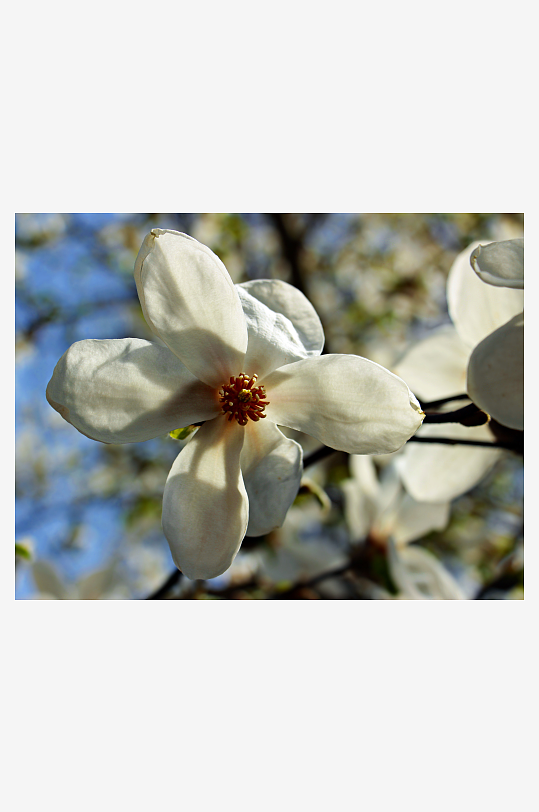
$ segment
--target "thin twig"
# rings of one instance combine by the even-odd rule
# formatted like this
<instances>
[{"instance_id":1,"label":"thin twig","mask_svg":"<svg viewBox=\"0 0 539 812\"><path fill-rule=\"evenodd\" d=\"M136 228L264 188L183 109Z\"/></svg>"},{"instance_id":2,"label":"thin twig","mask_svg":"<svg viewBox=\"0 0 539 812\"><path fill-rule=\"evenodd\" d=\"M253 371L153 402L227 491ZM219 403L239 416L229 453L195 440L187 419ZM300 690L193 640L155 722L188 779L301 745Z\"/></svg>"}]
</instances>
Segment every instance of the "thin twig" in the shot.
<instances>
[{"instance_id":1,"label":"thin twig","mask_svg":"<svg viewBox=\"0 0 539 812\"><path fill-rule=\"evenodd\" d=\"M407 442L411 442L456 445L463 445L490 448L498 448L510 450L519 452L519 450L515 445L511 443L459 439L432 437L421 437L413 436Z\"/></svg>"},{"instance_id":2,"label":"thin twig","mask_svg":"<svg viewBox=\"0 0 539 812\"><path fill-rule=\"evenodd\" d=\"M299 582L288 589L268 595L267 599L285 599L299 589L310 587L315 585L323 580L345 574L351 568L351 564L347 562L347 564L320 574L306 581Z\"/></svg>"}]
</instances>

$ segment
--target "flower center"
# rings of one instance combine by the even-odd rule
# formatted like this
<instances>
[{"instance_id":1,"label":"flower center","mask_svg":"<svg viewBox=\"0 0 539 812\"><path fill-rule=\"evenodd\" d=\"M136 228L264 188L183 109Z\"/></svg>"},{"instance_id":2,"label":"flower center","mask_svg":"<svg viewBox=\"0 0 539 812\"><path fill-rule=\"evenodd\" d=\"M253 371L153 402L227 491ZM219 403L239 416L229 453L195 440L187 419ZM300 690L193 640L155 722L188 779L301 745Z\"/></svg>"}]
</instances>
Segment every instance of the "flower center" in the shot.
<instances>
[{"instance_id":1,"label":"flower center","mask_svg":"<svg viewBox=\"0 0 539 812\"><path fill-rule=\"evenodd\" d=\"M229 422L235 418L239 425L245 426L249 418L255 422L267 416L263 413L267 404L265 386L256 386L257 374L250 377L243 373L236 377L230 377L230 383L222 385L219 391L220 400L223 414L228 415Z\"/></svg>"}]
</instances>

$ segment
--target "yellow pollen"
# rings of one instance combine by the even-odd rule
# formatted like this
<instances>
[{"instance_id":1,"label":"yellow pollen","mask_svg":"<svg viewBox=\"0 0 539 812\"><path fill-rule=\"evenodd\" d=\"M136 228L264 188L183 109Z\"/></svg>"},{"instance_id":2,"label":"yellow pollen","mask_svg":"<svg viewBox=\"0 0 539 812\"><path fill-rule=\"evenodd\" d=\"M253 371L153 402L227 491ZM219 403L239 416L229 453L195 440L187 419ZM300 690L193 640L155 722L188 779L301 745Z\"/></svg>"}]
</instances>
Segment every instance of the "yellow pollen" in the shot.
<instances>
[{"instance_id":1,"label":"yellow pollen","mask_svg":"<svg viewBox=\"0 0 539 812\"><path fill-rule=\"evenodd\" d=\"M246 426L249 419L255 422L265 417L264 411L269 402L266 398L266 394L264 385L256 386L257 375L250 376L243 373L236 377L230 377L230 382L221 386L219 392L219 399L223 414L228 416L229 421L236 419L239 425Z\"/></svg>"}]
</instances>

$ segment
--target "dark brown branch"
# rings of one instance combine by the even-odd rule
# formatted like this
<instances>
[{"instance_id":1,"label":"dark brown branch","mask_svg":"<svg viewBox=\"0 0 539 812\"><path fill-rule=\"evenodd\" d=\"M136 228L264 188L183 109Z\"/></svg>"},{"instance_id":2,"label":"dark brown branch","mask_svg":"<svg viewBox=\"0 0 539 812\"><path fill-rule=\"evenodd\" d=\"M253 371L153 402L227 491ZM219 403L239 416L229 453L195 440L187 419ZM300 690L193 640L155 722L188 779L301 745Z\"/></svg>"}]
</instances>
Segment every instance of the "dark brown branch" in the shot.
<instances>
[{"instance_id":1,"label":"dark brown branch","mask_svg":"<svg viewBox=\"0 0 539 812\"><path fill-rule=\"evenodd\" d=\"M179 582L183 575L180 570L176 569L158 589L146 598L146 600L155 599L164 599L167 593Z\"/></svg>"},{"instance_id":2,"label":"dark brown branch","mask_svg":"<svg viewBox=\"0 0 539 812\"><path fill-rule=\"evenodd\" d=\"M422 401L421 404L423 410L429 409L433 409L451 402L459 400L471 400L467 394L461 394L433 401Z\"/></svg>"},{"instance_id":3,"label":"dark brown branch","mask_svg":"<svg viewBox=\"0 0 539 812\"><path fill-rule=\"evenodd\" d=\"M266 599L286 599L298 590L307 588L315 585L320 582L329 578L336 577L344 574L351 569L351 563L347 563L347 564L320 574L311 578L311 579L297 583L285 590L271 594Z\"/></svg>"},{"instance_id":4,"label":"dark brown branch","mask_svg":"<svg viewBox=\"0 0 539 812\"><path fill-rule=\"evenodd\" d=\"M303 243L303 234L295 234L291 226L290 219L290 215L279 213L266 214L273 224L281 243L282 253L290 268L292 284L308 297L303 278L302 267L302 255L304 250Z\"/></svg>"},{"instance_id":5,"label":"dark brown branch","mask_svg":"<svg viewBox=\"0 0 539 812\"><path fill-rule=\"evenodd\" d=\"M505 449L521 453L519 446L514 443L490 441L469 440L461 439L444 438L434 437L421 437L413 436L407 442L411 442L427 443L436 444L461 445L490 448L498 448Z\"/></svg>"},{"instance_id":6,"label":"dark brown branch","mask_svg":"<svg viewBox=\"0 0 539 812\"><path fill-rule=\"evenodd\" d=\"M337 452L337 450L326 446L321 447L304 458L303 465L304 469Z\"/></svg>"},{"instance_id":7,"label":"dark brown branch","mask_svg":"<svg viewBox=\"0 0 539 812\"><path fill-rule=\"evenodd\" d=\"M475 404L472 403L460 409L448 412L427 412L423 423L456 423L470 427L488 424L490 419L489 415L485 412L478 408Z\"/></svg>"}]
</instances>

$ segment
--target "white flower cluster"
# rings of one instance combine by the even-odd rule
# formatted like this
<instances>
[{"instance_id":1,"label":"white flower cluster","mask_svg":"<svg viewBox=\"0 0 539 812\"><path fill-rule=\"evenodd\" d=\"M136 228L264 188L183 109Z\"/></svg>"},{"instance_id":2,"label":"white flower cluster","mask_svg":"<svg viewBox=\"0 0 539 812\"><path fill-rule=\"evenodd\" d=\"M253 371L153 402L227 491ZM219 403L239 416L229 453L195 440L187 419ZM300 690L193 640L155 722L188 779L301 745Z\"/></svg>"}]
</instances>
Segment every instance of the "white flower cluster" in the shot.
<instances>
[{"instance_id":1,"label":"white flower cluster","mask_svg":"<svg viewBox=\"0 0 539 812\"><path fill-rule=\"evenodd\" d=\"M521 431L524 427L523 400L523 326L524 248L522 239L480 245L475 242L458 255L449 273L447 285L448 306L453 325L440 328L408 350L393 370L410 384L423 403L468 394L470 399L501 425ZM433 556L423 549L407 546L432 530L443 530L449 522L451 501L477 485L492 468L503 452L495 447L409 443L383 470L378 480L371 457L351 457L352 478L344 483L346 516L352 539L359 540L367 536L387 546L389 567L394 581L401 591L400 597L412 599L461 599L465 596L455 580ZM427 424L416 433L418 437L492 441L493 436L487 425L468 427L455 423Z\"/></svg>"}]
</instances>

